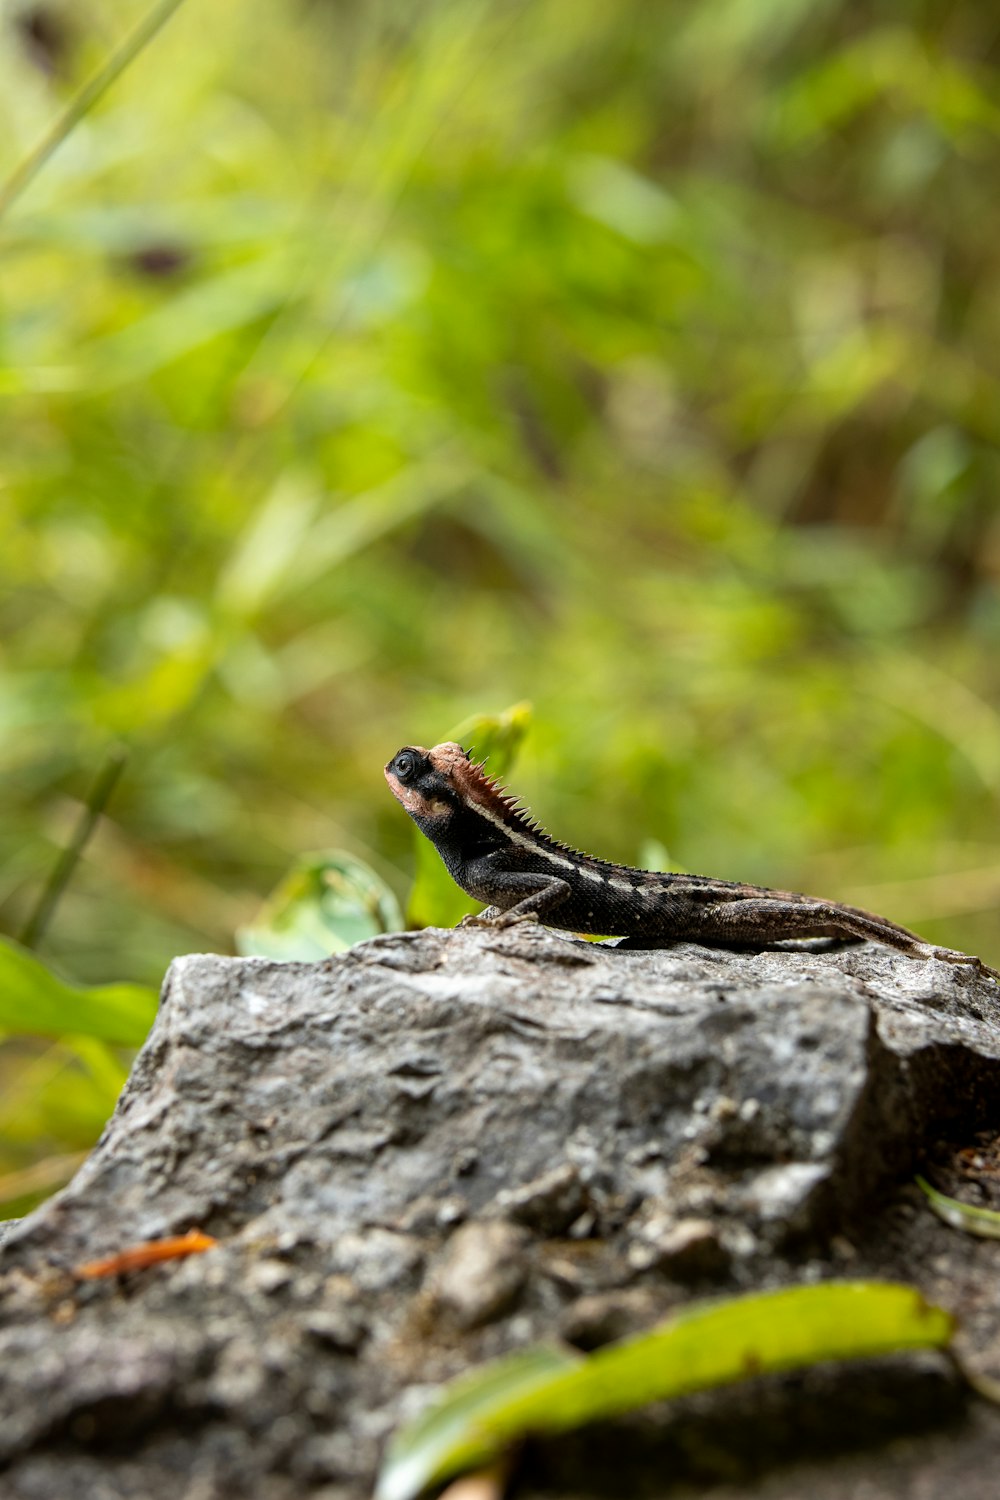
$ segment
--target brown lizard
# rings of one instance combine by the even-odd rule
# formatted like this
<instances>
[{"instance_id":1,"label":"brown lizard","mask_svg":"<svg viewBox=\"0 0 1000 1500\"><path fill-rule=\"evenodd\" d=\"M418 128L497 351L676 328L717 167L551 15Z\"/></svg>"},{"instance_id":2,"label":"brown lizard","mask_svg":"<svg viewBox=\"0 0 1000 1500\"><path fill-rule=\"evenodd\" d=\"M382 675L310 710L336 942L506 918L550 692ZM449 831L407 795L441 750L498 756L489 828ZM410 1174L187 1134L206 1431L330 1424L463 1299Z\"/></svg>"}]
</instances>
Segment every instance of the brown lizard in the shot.
<instances>
[{"instance_id":1,"label":"brown lizard","mask_svg":"<svg viewBox=\"0 0 1000 1500\"><path fill-rule=\"evenodd\" d=\"M872 940L914 957L967 965L999 977L973 956L929 944L909 930L865 910L796 893L688 874L652 872L604 861L563 844L547 834L521 804L491 777L455 742L432 747L403 746L385 767L385 777L394 796L436 847L455 883L490 909L466 922L502 928L528 919L583 934L623 937L642 947L686 939L712 946L764 946L782 940L823 937Z\"/></svg>"}]
</instances>

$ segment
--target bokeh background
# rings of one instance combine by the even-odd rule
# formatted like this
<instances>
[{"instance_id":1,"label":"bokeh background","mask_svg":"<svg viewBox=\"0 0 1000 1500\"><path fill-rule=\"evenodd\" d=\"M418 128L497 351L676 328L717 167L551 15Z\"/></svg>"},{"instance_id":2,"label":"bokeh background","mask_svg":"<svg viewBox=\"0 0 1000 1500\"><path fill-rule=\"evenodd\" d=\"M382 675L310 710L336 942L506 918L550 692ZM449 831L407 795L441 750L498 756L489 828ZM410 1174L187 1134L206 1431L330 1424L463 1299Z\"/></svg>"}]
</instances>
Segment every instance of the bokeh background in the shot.
<instances>
[{"instance_id":1,"label":"bokeh background","mask_svg":"<svg viewBox=\"0 0 1000 1500\"><path fill-rule=\"evenodd\" d=\"M19 936L109 754L127 748L126 770L39 944L40 958L77 981L157 981L176 952L224 950L299 852L335 846L365 860L404 897L414 862L410 826L383 787L381 764L404 742L435 743L468 716L530 699L534 716L513 779L556 834L605 856L636 863L654 843L675 867L807 890L873 907L939 941L1000 962L1000 512L1000 19L974 0L897 5L816 0L505 0L174 0L175 12L11 202L0 221L0 776L0 932ZM149 7L126 0L7 0L0 12L0 187ZM34 1192L59 1178L43 1164L87 1145L114 1097L127 1057L72 1035L0 1046L0 1169Z\"/></svg>"}]
</instances>

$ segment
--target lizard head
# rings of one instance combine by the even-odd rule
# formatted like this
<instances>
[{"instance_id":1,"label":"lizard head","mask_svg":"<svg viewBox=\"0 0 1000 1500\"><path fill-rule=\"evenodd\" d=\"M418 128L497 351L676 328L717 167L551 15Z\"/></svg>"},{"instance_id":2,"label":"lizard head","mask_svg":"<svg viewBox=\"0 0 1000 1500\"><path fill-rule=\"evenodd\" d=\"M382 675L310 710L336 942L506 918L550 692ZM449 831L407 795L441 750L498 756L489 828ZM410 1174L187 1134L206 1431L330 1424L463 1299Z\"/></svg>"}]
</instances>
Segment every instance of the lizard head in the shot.
<instances>
[{"instance_id":1,"label":"lizard head","mask_svg":"<svg viewBox=\"0 0 1000 1500\"><path fill-rule=\"evenodd\" d=\"M438 831L449 822L461 803L461 795L454 782L453 763L459 758L467 763L466 752L457 744L445 744L429 750L418 746L405 746L396 753L384 768L385 778L393 794L403 807L425 832Z\"/></svg>"},{"instance_id":2,"label":"lizard head","mask_svg":"<svg viewBox=\"0 0 1000 1500\"><path fill-rule=\"evenodd\" d=\"M495 833L498 825L512 823L516 801L484 774L480 766L472 762L467 751L454 742L446 742L429 749L417 746L406 746L399 750L384 768L385 778L394 796L428 837L438 841L452 828L465 827L470 813L481 830L482 821Z\"/></svg>"}]
</instances>

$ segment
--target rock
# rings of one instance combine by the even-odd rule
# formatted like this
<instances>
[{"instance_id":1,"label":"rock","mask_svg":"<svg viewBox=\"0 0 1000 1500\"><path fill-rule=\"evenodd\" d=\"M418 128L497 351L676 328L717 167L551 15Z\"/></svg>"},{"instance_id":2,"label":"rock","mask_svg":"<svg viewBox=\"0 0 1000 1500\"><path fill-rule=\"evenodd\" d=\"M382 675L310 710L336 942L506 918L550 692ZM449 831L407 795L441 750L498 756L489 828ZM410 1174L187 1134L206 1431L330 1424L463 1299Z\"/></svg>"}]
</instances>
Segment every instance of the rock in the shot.
<instances>
[{"instance_id":1,"label":"rock","mask_svg":"<svg viewBox=\"0 0 1000 1500\"><path fill-rule=\"evenodd\" d=\"M417 1285L417 1275L423 1260L419 1242L412 1236L376 1227L368 1227L354 1232L350 1231L341 1235L332 1249L329 1261L335 1270L349 1273L358 1287L364 1291L375 1292L389 1289L398 1292L408 1286L412 1289Z\"/></svg>"},{"instance_id":2,"label":"rock","mask_svg":"<svg viewBox=\"0 0 1000 1500\"><path fill-rule=\"evenodd\" d=\"M21 1221L17 1218L4 1221L0 1221L0 1247L13 1232L17 1228Z\"/></svg>"},{"instance_id":3,"label":"rock","mask_svg":"<svg viewBox=\"0 0 1000 1500\"><path fill-rule=\"evenodd\" d=\"M193 956L172 965L156 1022L100 1143L67 1189L0 1236L0 1484L3 1500L60 1500L67 1494L170 1500L247 1493L259 1500L368 1496L381 1447L413 1392L524 1342L568 1332L592 1344L642 1325L685 1297L679 1282L710 1277L725 1291L844 1273L847 1244L852 1275L901 1275L976 1312L967 1341L988 1351L1000 1327L988 1246L966 1244L898 1190L930 1142L995 1121L1000 1073L1000 1005L996 986L971 971L862 946L830 952L718 953L688 944L651 953L583 943L537 928L403 934L374 940L317 966ZM218 1238L219 1248L120 1277L77 1284L74 1266L194 1226ZM676 1482L700 1482L684 1425L736 1407L736 1394L670 1414ZM745 1452L728 1442L728 1494L739 1495L771 1450L749 1419ZM642 1489L643 1448L625 1435L608 1466L613 1492ZM989 1475L1000 1461L1000 1414L978 1414L969 1464ZM771 1474L768 1495L784 1500L825 1482L829 1458L809 1469ZM799 1431L794 1413L813 1377L801 1374L790 1387L781 1431ZM955 1448L930 1443L926 1413L917 1437L943 1473ZM584 1436L561 1439L560 1453L587 1452ZM829 1419L828 1372L815 1423Z\"/></svg>"},{"instance_id":4,"label":"rock","mask_svg":"<svg viewBox=\"0 0 1000 1500\"><path fill-rule=\"evenodd\" d=\"M263 1259L254 1264L247 1273L246 1284L251 1291L259 1291L269 1295L287 1289L294 1279L294 1272L286 1263L275 1259Z\"/></svg>"},{"instance_id":5,"label":"rock","mask_svg":"<svg viewBox=\"0 0 1000 1500\"><path fill-rule=\"evenodd\" d=\"M495 1204L498 1211L517 1223L525 1225L544 1235L564 1234L582 1213L586 1199L577 1169L570 1163L565 1163L517 1189L503 1189L497 1195Z\"/></svg>"},{"instance_id":6,"label":"rock","mask_svg":"<svg viewBox=\"0 0 1000 1500\"><path fill-rule=\"evenodd\" d=\"M468 1329L493 1321L511 1309L527 1278L524 1231L501 1220L465 1224L453 1234L442 1259L434 1273L430 1290L435 1303L459 1328Z\"/></svg>"},{"instance_id":7,"label":"rock","mask_svg":"<svg viewBox=\"0 0 1000 1500\"><path fill-rule=\"evenodd\" d=\"M308 1313L303 1325L307 1332L319 1342L342 1352L355 1353L363 1342L367 1331L365 1320L358 1308L346 1303L318 1308Z\"/></svg>"},{"instance_id":8,"label":"rock","mask_svg":"<svg viewBox=\"0 0 1000 1500\"><path fill-rule=\"evenodd\" d=\"M690 1281L721 1276L728 1263L728 1256L721 1242L718 1227L709 1220L690 1218L674 1221L669 1216L660 1214L652 1217L639 1228L636 1240L629 1250L629 1263L639 1271L655 1267L677 1281Z\"/></svg>"},{"instance_id":9,"label":"rock","mask_svg":"<svg viewBox=\"0 0 1000 1500\"><path fill-rule=\"evenodd\" d=\"M417 1199L400 1215L399 1226L404 1232L420 1236L453 1229L465 1220L468 1210L465 1199L458 1193L439 1198L427 1194Z\"/></svg>"},{"instance_id":10,"label":"rock","mask_svg":"<svg viewBox=\"0 0 1000 1500\"><path fill-rule=\"evenodd\" d=\"M648 1285L579 1297L560 1318L559 1331L564 1340L587 1352L650 1327L665 1316L671 1304L665 1289Z\"/></svg>"}]
</instances>

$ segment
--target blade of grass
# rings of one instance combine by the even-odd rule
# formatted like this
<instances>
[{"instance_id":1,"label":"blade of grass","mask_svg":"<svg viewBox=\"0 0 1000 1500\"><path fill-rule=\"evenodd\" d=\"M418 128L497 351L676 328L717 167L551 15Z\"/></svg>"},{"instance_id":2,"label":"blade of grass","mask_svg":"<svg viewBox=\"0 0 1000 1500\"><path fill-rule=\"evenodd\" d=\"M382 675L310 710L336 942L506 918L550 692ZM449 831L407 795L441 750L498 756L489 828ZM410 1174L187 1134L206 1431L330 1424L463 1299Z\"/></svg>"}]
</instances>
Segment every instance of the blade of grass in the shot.
<instances>
[{"instance_id":1,"label":"blade of grass","mask_svg":"<svg viewBox=\"0 0 1000 1500\"><path fill-rule=\"evenodd\" d=\"M922 1176L917 1176L916 1182L926 1196L933 1211L949 1226L979 1237L1000 1239L1000 1212L972 1206L943 1194L934 1188Z\"/></svg>"},{"instance_id":2,"label":"blade of grass","mask_svg":"<svg viewBox=\"0 0 1000 1500\"><path fill-rule=\"evenodd\" d=\"M36 948L49 924L59 900L66 888L103 811L109 801L127 760L127 752L120 747L109 753L100 769L69 843L59 856L22 931L20 939L25 948Z\"/></svg>"},{"instance_id":3,"label":"blade of grass","mask_svg":"<svg viewBox=\"0 0 1000 1500\"><path fill-rule=\"evenodd\" d=\"M439 1398L392 1439L375 1491L375 1500L408 1500L433 1482L479 1464L485 1467L501 1450L476 1439L480 1416L494 1411L502 1402L549 1388L553 1379L576 1368L582 1357L570 1349L539 1345L517 1352L463 1375L444 1388Z\"/></svg>"},{"instance_id":4,"label":"blade of grass","mask_svg":"<svg viewBox=\"0 0 1000 1500\"><path fill-rule=\"evenodd\" d=\"M85 83L61 114L0 186L0 221L4 218L11 207L27 188L77 125L156 35L181 5L184 0L158 0L122 40L92 77Z\"/></svg>"}]
</instances>

